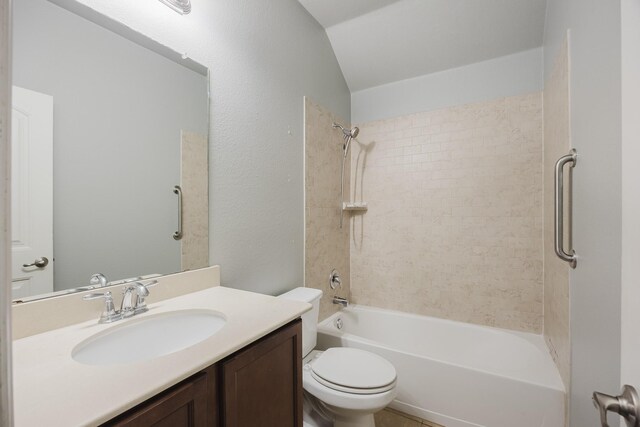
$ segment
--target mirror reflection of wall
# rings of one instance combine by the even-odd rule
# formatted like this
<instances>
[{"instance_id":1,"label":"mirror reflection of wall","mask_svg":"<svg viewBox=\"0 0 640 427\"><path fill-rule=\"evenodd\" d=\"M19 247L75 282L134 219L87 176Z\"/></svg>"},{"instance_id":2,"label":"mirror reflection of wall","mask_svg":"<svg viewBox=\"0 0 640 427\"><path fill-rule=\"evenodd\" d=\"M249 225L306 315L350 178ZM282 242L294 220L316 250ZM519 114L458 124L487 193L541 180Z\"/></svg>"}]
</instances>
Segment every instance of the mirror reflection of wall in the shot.
<instances>
[{"instance_id":1,"label":"mirror reflection of wall","mask_svg":"<svg viewBox=\"0 0 640 427\"><path fill-rule=\"evenodd\" d=\"M184 269L184 242L174 240L172 236L177 227L178 207L174 186L183 182L189 165L181 164L181 142L198 146L182 159L197 162L204 180L190 175L186 181L200 185L200 194L207 194L208 77L201 72L197 72L45 0L16 0L14 4L13 47L13 86L30 96L52 101L52 172L24 162L48 150L17 150L13 161L25 167L14 167L16 174L23 177L23 186L14 190L14 217L27 218L27 213L36 207L52 218L53 253L24 250L32 244L37 226L30 227L25 221L14 224L14 251L26 253L14 256L14 298L42 292L48 286L50 292L87 285L92 274L100 272L113 280L149 274L166 274ZM30 168L44 182L52 183L53 202L29 201ZM27 140L39 132L29 128L38 125L28 122L29 112L21 115L14 113L13 123L24 131L21 136ZM36 274L45 271L53 276L53 282L29 292L29 283ZM44 255L51 261L46 268L22 268L22 264ZM196 258L205 262L187 262L191 268L205 266L209 255L200 253ZM208 251L208 235L198 238L206 243L197 247ZM204 211L204 229L206 234L208 212ZM185 190L185 199L192 195Z\"/></svg>"}]
</instances>

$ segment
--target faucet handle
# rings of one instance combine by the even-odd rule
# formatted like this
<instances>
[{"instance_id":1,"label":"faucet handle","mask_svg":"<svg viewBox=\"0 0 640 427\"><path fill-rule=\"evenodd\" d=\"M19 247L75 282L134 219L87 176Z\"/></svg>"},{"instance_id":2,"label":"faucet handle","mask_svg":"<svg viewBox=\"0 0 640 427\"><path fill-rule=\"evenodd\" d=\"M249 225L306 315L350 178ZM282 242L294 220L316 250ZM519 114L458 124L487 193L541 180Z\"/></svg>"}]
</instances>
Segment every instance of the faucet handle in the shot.
<instances>
[{"instance_id":1,"label":"faucet handle","mask_svg":"<svg viewBox=\"0 0 640 427\"><path fill-rule=\"evenodd\" d=\"M158 284L158 280L152 280L148 283L143 283L142 281L136 282L140 284L147 288L155 286Z\"/></svg>"},{"instance_id":2,"label":"faucet handle","mask_svg":"<svg viewBox=\"0 0 640 427\"><path fill-rule=\"evenodd\" d=\"M105 304L104 309L99 319L99 323L110 323L121 319L122 315L115 310L112 293L108 291L104 293L94 293L83 296L83 300L87 301L92 300L104 298L105 300Z\"/></svg>"},{"instance_id":3,"label":"faucet handle","mask_svg":"<svg viewBox=\"0 0 640 427\"><path fill-rule=\"evenodd\" d=\"M120 312L125 319L134 315L146 312L148 309L145 302L145 298L149 296L149 292L148 288L158 283L157 279L145 284L138 281L128 282L122 291L123 293L123 297ZM134 304L134 293L136 298Z\"/></svg>"},{"instance_id":4,"label":"faucet handle","mask_svg":"<svg viewBox=\"0 0 640 427\"><path fill-rule=\"evenodd\" d=\"M93 300L103 298L105 298L106 302L110 301L113 302L113 299L112 294L110 291L103 293L94 293L88 294L83 296L83 300Z\"/></svg>"},{"instance_id":5,"label":"faucet handle","mask_svg":"<svg viewBox=\"0 0 640 427\"><path fill-rule=\"evenodd\" d=\"M148 307L146 305L145 298L148 297L150 293L148 288L154 286L159 282L157 280L153 280L147 284L144 284L140 282L135 282L134 285L136 292L137 296L136 303L134 309L134 314L144 313L144 312L148 311Z\"/></svg>"},{"instance_id":6,"label":"faucet handle","mask_svg":"<svg viewBox=\"0 0 640 427\"><path fill-rule=\"evenodd\" d=\"M341 287L343 285L342 284L339 272L335 269L333 269L330 275L329 282L331 289L335 290L337 287Z\"/></svg>"}]
</instances>

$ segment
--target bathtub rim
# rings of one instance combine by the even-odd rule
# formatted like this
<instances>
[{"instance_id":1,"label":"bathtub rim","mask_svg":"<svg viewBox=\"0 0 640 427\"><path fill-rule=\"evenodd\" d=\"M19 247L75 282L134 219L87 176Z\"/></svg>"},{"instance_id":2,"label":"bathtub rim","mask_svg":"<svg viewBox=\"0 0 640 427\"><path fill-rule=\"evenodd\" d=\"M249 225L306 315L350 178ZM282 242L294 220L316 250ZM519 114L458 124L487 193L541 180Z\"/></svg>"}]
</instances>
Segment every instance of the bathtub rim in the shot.
<instances>
[{"instance_id":1,"label":"bathtub rim","mask_svg":"<svg viewBox=\"0 0 640 427\"><path fill-rule=\"evenodd\" d=\"M494 327L463 322L412 313L407 313L391 309L380 308L357 304L350 304L349 306L340 310L318 323L318 333L325 333L337 338L345 337L354 341L383 348L390 351L401 351L406 354L416 357L435 361L453 367L481 372L485 374L499 377L561 392L566 394L566 390L556 365L552 358L543 335ZM344 312L355 311L382 312L407 318L422 319L476 329L488 329L493 332L514 335L530 343L550 361L554 373L553 384L540 381L524 379L480 368L453 362L409 351L396 349L382 342L362 337L354 334L336 331L333 321Z\"/></svg>"}]
</instances>

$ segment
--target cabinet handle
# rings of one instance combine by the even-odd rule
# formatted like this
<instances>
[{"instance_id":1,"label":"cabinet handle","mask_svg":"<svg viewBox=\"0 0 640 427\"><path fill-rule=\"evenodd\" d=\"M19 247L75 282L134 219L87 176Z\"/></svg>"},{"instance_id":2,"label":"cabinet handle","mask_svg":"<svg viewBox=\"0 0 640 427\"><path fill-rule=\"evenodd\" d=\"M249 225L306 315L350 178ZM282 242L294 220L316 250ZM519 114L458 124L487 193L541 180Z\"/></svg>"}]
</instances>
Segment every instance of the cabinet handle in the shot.
<instances>
[{"instance_id":1,"label":"cabinet handle","mask_svg":"<svg viewBox=\"0 0 640 427\"><path fill-rule=\"evenodd\" d=\"M564 247L564 168L568 163L571 168L575 167L577 160L577 153L575 149L572 149L569 154L562 157L556 162L555 169L555 232L554 238L555 252L560 259L569 263L570 267L575 269L577 264L577 257L573 248L570 253L565 252Z\"/></svg>"}]
</instances>

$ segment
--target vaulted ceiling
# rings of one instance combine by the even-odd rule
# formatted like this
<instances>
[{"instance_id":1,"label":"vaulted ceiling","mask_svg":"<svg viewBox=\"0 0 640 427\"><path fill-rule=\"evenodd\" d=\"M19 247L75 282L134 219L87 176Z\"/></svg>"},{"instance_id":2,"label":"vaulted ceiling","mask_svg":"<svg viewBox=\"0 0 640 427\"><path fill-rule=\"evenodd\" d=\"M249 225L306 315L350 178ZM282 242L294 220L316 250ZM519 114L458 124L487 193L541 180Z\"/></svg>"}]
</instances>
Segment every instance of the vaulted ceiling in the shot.
<instances>
[{"instance_id":1,"label":"vaulted ceiling","mask_svg":"<svg viewBox=\"0 0 640 427\"><path fill-rule=\"evenodd\" d=\"M432 73L539 47L543 42L546 0L298 0L326 30L348 85L352 92L426 74Z\"/></svg>"}]
</instances>

